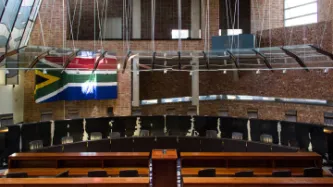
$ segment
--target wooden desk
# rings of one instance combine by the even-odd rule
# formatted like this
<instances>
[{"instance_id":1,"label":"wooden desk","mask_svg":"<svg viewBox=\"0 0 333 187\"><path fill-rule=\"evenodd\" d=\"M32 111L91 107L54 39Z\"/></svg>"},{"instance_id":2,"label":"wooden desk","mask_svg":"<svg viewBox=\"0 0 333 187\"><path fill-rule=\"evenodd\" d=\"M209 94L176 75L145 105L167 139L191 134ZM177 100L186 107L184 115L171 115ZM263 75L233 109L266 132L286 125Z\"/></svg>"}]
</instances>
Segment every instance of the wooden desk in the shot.
<instances>
[{"instance_id":1,"label":"wooden desk","mask_svg":"<svg viewBox=\"0 0 333 187\"><path fill-rule=\"evenodd\" d=\"M149 177L143 177L141 178L48 178L46 179L40 178L14 179L0 178L0 187L36 187L34 186L43 187L53 187L57 186L66 187L104 187L108 186L115 187L149 187Z\"/></svg>"},{"instance_id":2,"label":"wooden desk","mask_svg":"<svg viewBox=\"0 0 333 187\"><path fill-rule=\"evenodd\" d=\"M109 152L105 153L16 153L10 156L9 157L9 169L18 168L66 168L89 167L101 168L108 167L148 167L149 158L149 154L147 151L146 153L122 152L114 153L116 152Z\"/></svg>"},{"instance_id":3,"label":"wooden desk","mask_svg":"<svg viewBox=\"0 0 333 187\"><path fill-rule=\"evenodd\" d=\"M153 150L152 153L152 164L153 170L152 182L154 187L177 187L177 158L178 158L176 150Z\"/></svg>"},{"instance_id":4,"label":"wooden desk","mask_svg":"<svg viewBox=\"0 0 333 187\"><path fill-rule=\"evenodd\" d=\"M261 167L270 167L274 168L279 167L288 167L292 168L299 167L305 168L306 167L322 167L322 157L316 153L312 152L281 153L254 153L246 152L242 153L222 152L215 153L211 152L197 152L195 153L181 153L182 165L184 167L226 167L224 168L233 167L246 167L250 168Z\"/></svg>"},{"instance_id":5,"label":"wooden desk","mask_svg":"<svg viewBox=\"0 0 333 187\"><path fill-rule=\"evenodd\" d=\"M219 178L221 177L213 178L196 178L198 177L193 178L189 177L187 178L183 178L184 183L183 187L231 187L229 186L236 187L291 187L289 186L298 187L329 187L333 186L333 178Z\"/></svg>"}]
</instances>

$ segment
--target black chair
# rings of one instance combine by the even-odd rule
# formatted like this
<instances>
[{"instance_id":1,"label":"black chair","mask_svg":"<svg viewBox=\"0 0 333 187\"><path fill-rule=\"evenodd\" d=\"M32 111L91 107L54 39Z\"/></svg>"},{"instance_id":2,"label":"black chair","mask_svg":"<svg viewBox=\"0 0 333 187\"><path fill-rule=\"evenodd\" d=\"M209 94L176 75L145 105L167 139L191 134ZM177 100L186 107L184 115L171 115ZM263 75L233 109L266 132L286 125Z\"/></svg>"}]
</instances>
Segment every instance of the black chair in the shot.
<instances>
[{"instance_id":1,"label":"black chair","mask_svg":"<svg viewBox=\"0 0 333 187\"><path fill-rule=\"evenodd\" d=\"M87 152L110 152L110 139L101 139L103 140L89 141L88 143Z\"/></svg>"},{"instance_id":2,"label":"black chair","mask_svg":"<svg viewBox=\"0 0 333 187\"><path fill-rule=\"evenodd\" d=\"M201 150L201 139L197 137L180 137L178 138L179 152L200 152Z\"/></svg>"},{"instance_id":3,"label":"black chair","mask_svg":"<svg viewBox=\"0 0 333 187\"><path fill-rule=\"evenodd\" d=\"M237 172L235 173L235 177L253 177L254 175L253 171L240 171L242 172Z\"/></svg>"},{"instance_id":4,"label":"black chair","mask_svg":"<svg viewBox=\"0 0 333 187\"><path fill-rule=\"evenodd\" d=\"M16 172L14 173L8 173L6 176L6 178L28 178L28 174L25 172Z\"/></svg>"},{"instance_id":5,"label":"black chair","mask_svg":"<svg viewBox=\"0 0 333 187\"><path fill-rule=\"evenodd\" d=\"M304 171L304 177L323 177L323 170L320 168L305 168Z\"/></svg>"},{"instance_id":6,"label":"black chair","mask_svg":"<svg viewBox=\"0 0 333 187\"><path fill-rule=\"evenodd\" d=\"M134 145L133 147L133 151L136 152L151 152L156 146L155 138L153 137L137 137L133 138Z\"/></svg>"},{"instance_id":7,"label":"black chair","mask_svg":"<svg viewBox=\"0 0 333 187\"><path fill-rule=\"evenodd\" d=\"M272 173L272 177L291 177L292 175L290 170L286 170L284 171L273 171Z\"/></svg>"},{"instance_id":8,"label":"black chair","mask_svg":"<svg viewBox=\"0 0 333 187\"><path fill-rule=\"evenodd\" d=\"M56 175L56 178L65 178L69 177L69 172L67 169L67 171L60 173Z\"/></svg>"},{"instance_id":9,"label":"black chair","mask_svg":"<svg viewBox=\"0 0 333 187\"><path fill-rule=\"evenodd\" d=\"M198 172L198 176L201 177L216 177L216 169L203 169L205 170L201 170Z\"/></svg>"},{"instance_id":10,"label":"black chair","mask_svg":"<svg viewBox=\"0 0 333 187\"><path fill-rule=\"evenodd\" d=\"M177 137L157 137L156 140L156 149L178 149L178 144Z\"/></svg>"},{"instance_id":11,"label":"black chair","mask_svg":"<svg viewBox=\"0 0 333 187\"><path fill-rule=\"evenodd\" d=\"M289 147L284 146L272 145L272 152L297 152L298 150L297 148Z\"/></svg>"},{"instance_id":12,"label":"black chair","mask_svg":"<svg viewBox=\"0 0 333 187\"><path fill-rule=\"evenodd\" d=\"M124 170L119 172L119 177L138 177L139 175L137 170Z\"/></svg>"},{"instance_id":13,"label":"black chair","mask_svg":"<svg viewBox=\"0 0 333 187\"><path fill-rule=\"evenodd\" d=\"M224 145L224 151L227 152L246 152L247 150L246 146L246 142L242 140L223 139Z\"/></svg>"},{"instance_id":14,"label":"black chair","mask_svg":"<svg viewBox=\"0 0 333 187\"><path fill-rule=\"evenodd\" d=\"M204 152L222 152L224 149L222 141L222 139L218 138L201 138L201 145L200 143L201 151Z\"/></svg>"},{"instance_id":15,"label":"black chair","mask_svg":"<svg viewBox=\"0 0 333 187\"><path fill-rule=\"evenodd\" d=\"M267 144L265 144L257 142L247 142L247 152L271 152L271 145Z\"/></svg>"},{"instance_id":16,"label":"black chair","mask_svg":"<svg viewBox=\"0 0 333 187\"><path fill-rule=\"evenodd\" d=\"M121 138L111 139L111 146L110 151L113 152L133 152L133 145L134 147L133 138L131 137L127 138Z\"/></svg>"},{"instance_id":17,"label":"black chair","mask_svg":"<svg viewBox=\"0 0 333 187\"><path fill-rule=\"evenodd\" d=\"M77 143L66 144L62 145L64 146L64 152L87 152L87 142L79 142Z\"/></svg>"},{"instance_id":18,"label":"black chair","mask_svg":"<svg viewBox=\"0 0 333 187\"><path fill-rule=\"evenodd\" d=\"M88 177L108 177L108 175L106 171L89 171L88 173Z\"/></svg>"}]
</instances>

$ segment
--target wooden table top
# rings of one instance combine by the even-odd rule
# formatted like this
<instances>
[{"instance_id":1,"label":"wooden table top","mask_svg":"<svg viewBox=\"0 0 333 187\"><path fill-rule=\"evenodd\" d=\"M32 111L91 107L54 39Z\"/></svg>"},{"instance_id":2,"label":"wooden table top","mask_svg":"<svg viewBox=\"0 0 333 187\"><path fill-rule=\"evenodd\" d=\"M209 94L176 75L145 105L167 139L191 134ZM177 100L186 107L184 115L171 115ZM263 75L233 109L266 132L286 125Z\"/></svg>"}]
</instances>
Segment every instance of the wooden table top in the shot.
<instances>
[{"instance_id":1,"label":"wooden table top","mask_svg":"<svg viewBox=\"0 0 333 187\"><path fill-rule=\"evenodd\" d=\"M227 184L234 185L232 184L253 185L288 185L296 184L307 185L313 184L322 185L326 185L330 184L333 185L333 178L280 178L273 178L267 177L263 178L261 177L251 178L247 178L221 177L210 178L194 177L183 177L184 185L189 184L198 184L202 185L206 184Z\"/></svg>"},{"instance_id":2,"label":"wooden table top","mask_svg":"<svg viewBox=\"0 0 333 187\"><path fill-rule=\"evenodd\" d=\"M119 178L113 177L115 178L110 177L112 178L0 178L0 184L23 185L52 185L71 184L75 185L76 184L149 184L149 178L147 177L125 178Z\"/></svg>"},{"instance_id":3,"label":"wooden table top","mask_svg":"<svg viewBox=\"0 0 333 187\"><path fill-rule=\"evenodd\" d=\"M115 158L119 159L138 158L149 158L149 152L103 152L105 153L99 152L82 152L80 153L15 153L9 156L10 161L11 160L26 160L37 159L46 160L73 159L111 159Z\"/></svg>"},{"instance_id":4,"label":"wooden table top","mask_svg":"<svg viewBox=\"0 0 333 187\"><path fill-rule=\"evenodd\" d=\"M152 159L155 160L167 160L171 159L174 160L178 158L177 154L177 150L164 150L166 151L164 155L164 153L163 150L153 150L152 153Z\"/></svg>"},{"instance_id":5,"label":"wooden table top","mask_svg":"<svg viewBox=\"0 0 333 187\"><path fill-rule=\"evenodd\" d=\"M270 153L266 152L262 152L262 153L258 152L254 153L255 152L185 152L180 154L182 159L187 158L213 158L211 157L218 158L239 159L245 159L243 158L250 159L261 159L265 158L280 159L293 159L291 158L300 159L311 159L315 158L317 159L321 159L320 155L314 152L305 152L285 153L280 152L278 153L274 153L270 152Z\"/></svg>"}]
</instances>

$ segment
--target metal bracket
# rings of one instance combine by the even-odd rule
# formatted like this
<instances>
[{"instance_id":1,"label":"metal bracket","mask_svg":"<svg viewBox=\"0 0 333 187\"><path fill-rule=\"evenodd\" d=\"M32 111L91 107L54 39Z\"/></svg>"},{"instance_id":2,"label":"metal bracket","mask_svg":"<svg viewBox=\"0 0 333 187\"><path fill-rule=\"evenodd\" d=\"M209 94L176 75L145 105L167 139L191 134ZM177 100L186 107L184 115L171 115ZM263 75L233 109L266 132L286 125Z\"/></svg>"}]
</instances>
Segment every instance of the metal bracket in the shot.
<instances>
[{"instance_id":1,"label":"metal bracket","mask_svg":"<svg viewBox=\"0 0 333 187\"><path fill-rule=\"evenodd\" d=\"M97 60L94 65L93 74L95 72L98 67L99 64L102 59L104 59L105 55L107 52L106 50L105 52L103 52L99 58Z\"/></svg>"},{"instance_id":2,"label":"metal bracket","mask_svg":"<svg viewBox=\"0 0 333 187\"><path fill-rule=\"evenodd\" d=\"M300 59L297 55L292 52L288 50L283 47L281 47L281 49L284 53L293 58L297 61L300 66L304 68L308 73L309 71L309 70L302 59Z\"/></svg>"},{"instance_id":3,"label":"metal bracket","mask_svg":"<svg viewBox=\"0 0 333 187\"><path fill-rule=\"evenodd\" d=\"M125 72L127 66L127 62L132 52L130 51L128 51L126 58L124 60L124 64L122 73L126 73Z\"/></svg>"},{"instance_id":4,"label":"metal bracket","mask_svg":"<svg viewBox=\"0 0 333 187\"><path fill-rule=\"evenodd\" d=\"M333 60L333 54L327 51L326 51L323 49L314 45L309 45L310 47L314 49L319 53L329 57L329 58Z\"/></svg>"},{"instance_id":5,"label":"metal bracket","mask_svg":"<svg viewBox=\"0 0 333 187\"><path fill-rule=\"evenodd\" d=\"M239 66L240 65L238 65L236 57L235 57L231 51L228 50L226 51L229 55L231 60L235 65L238 70Z\"/></svg>"},{"instance_id":6,"label":"metal bracket","mask_svg":"<svg viewBox=\"0 0 333 187\"><path fill-rule=\"evenodd\" d=\"M49 55L50 50L49 50L45 52L36 57L29 65L28 68L31 69L38 63L38 61L44 58L48 55Z\"/></svg>"},{"instance_id":7,"label":"metal bracket","mask_svg":"<svg viewBox=\"0 0 333 187\"><path fill-rule=\"evenodd\" d=\"M272 67L270 63L268 61L266 56L257 50L256 49L252 49L260 59L262 59L267 67L270 69L272 69ZM275 72L273 70L270 71Z\"/></svg>"},{"instance_id":8,"label":"metal bracket","mask_svg":"<svg viewBox=\"0 0 333 187\"><path fill-rule=\"evenodd\" d=\"M61 73L62 73L66 70L68 66L71 62L78 54L81 50L77 50L79 51L74 52L68 57L64 66L63 65L63 69Z\"/></svg>"},{"instance_id":9,"label":"metal bracket","mask_svg":"<svg viewBox=\"0 0 333 187\"><path fill-rule=\"evenodd\" d=\"M6 58L14 55L19 53L20 50L25 48L28 46L24 46L22 47L21 47L17 49L11 51L4 54L0 57L0 63Z\"/></svg>"}]
</instances>

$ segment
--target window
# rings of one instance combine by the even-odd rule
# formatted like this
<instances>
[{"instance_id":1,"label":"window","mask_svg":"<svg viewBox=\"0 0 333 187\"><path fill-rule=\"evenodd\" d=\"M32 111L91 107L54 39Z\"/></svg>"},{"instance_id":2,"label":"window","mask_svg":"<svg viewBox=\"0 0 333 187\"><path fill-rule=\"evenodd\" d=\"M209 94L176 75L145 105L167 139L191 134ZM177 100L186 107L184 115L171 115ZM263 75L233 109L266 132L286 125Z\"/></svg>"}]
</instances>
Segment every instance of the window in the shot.
<instances>
[{"instance_id":1,"label":"window","mask_svg":"<svg viewBox=\"0 0 333 187\"><path fill-rule=\"evenodd\" d=\"M41 122L50 121L51 121L53 116L52 111L42 111L41 114Z\"/></svg>"},{"instance_id":2,"label":"window","mask_svg":"<svg viewBox=\"0 0 333 187\"><path fill-rule=\"evenodd\" d=\"M258 110L256 109L249 109L247 113L248 113L248 118L251 119L258 119Z\"/></svg>"},{"instance_id":3,"label":"window","mask_svg":"<svg viewBox=\"0 0 333 187\"><path fill-rule=\"evenodd\" d=\"M285 0L284 18L286 27L301 25L308 24L317 23L317 10L318 12L317 5L317 0Z\"/></svg>"},{"instance_id":4,"label":"window","mask_svg":"<svg viewBox=\"0 0 333 187\"><path fill-rule=\"evenodd\" d=\"M179 34L180 36L180 38L183 39L188 39L189 37L189 30L180 30L180 33L178 29L177 30L173 29L171 35L172 35L172 39L179 39Z\"/></svg>"},{"instance_id":5,"label":"window","mask_svg":"<svg viewBox=\"0 0 333 187\"><path fill-rule=\"evenodd\" d=\"M290 110L286 112L285 115L285 120L291 122L297 122L297 111L294 110Z\"/></svg>"}]
</instances>

